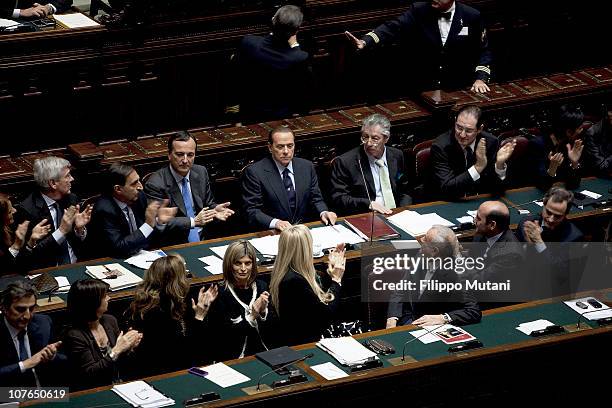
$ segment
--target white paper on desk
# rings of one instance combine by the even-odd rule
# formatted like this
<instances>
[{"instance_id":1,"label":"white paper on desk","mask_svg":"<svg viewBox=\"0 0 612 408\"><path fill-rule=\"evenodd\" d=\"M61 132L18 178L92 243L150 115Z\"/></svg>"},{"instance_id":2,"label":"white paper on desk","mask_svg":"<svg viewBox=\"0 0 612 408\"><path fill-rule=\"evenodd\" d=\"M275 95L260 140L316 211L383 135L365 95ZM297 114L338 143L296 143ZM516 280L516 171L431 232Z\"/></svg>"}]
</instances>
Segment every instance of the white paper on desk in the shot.
<instances>
[{"instance_id":1,"label":"white paper on desk","mask_svg":"<svg viewBox=\"0 0 612 408\"><path fill-rule=\"evenodd\" d=\"M421 214L415 213L417 212L406 210L387 218L389 221L406 232L413 236L418 236L423 235L434 225L452 226L456 225L435 213Z\"/></svg>"},{"instance_id":2,"label":"white paper on desk","mask_svg":"<svg viewBox=\"0 0 612 408\"><path fill-rule=\"evenodd\" d=\"M19 23L13 20L0 18L0 27L9 27L14 26L19 24Z\"/></svg>"},{"instance_id":3,"label":"white paper on desk","mask_svg":"<svg viewBox=\"0 0 612 408\"><path fill-rule=\"evenodd\" d=\"M210 250L214 253L221 258L224 258L225 253L229 245L222 245L224 246L211 247Z\"/></svg>"},{"instance_id":4,"label":"white paper on desk","mask_svg":"<svg viewBox=\"0 0 612 408\"><path fill-rule=\"evenodd\" d=\"M209 374L204 378L224 388L245 382L250 380L250 378L223 363L218 363L204 367L200 368L205 371Z\"/></svg>"},{"instance_id":5,"label":"white paper on desk","mask_svg":"<svg viewBox=\"0 0 612 408\"><path fill-rule=\"evenodd\" d=\"M530 214L530 211L526 209L518 209L519 214L524 215Z\"/></svg>"},{"instance_id":6,"label":"white paper on desk","mask_svg":"<svg viewBox=\"0 0 612 408\"><path fill-rule=\"evenodd\" d=\"M331 362L327 362L325 363L316 365L309 367L311 368L327 380L333 380L349 376L348 374Z\"/></svg>"},{"instance_id":7,"label":"white paper on desk","mask_svg":"<svg viewBox=\"0 0 612 408\"><path fill-rule=\"evenodd\" d=\"M278 244L280 235L270 235L264 237L252 239L248 241L261 253L261 254L275 256L278 254Z\"/></svg>"},{"instance_id":8,"label":"white paper on desk","mask_svg":"<svg viewBox=\"0 0 612 408\"><path fill-rule=\"evenodd\" d=\"M310 229L313 240L313 246L320 245L321 249L335 248L338 243L354 244L364 242L365 240L351 230L340 224L337 224L333 226L328 226L318 227Z\"/></svg>"},{"instance_id":9,"label":"white paper on desk","mask_svg":"<svg viewBox=\"0 0 612 408\"><path fill-rule=\"evenodd\" d=\"M146 382L140 380L112 386L112 391L117 394L126 401L135 407L154 408L169 406L175 404L174 400L165 396Z\"/></svg>"},{"instance_id":10,"label":"white paper on desk","mask_svg":"<svg viewBox=\"0 0 612 408\"><path fill-rule=\"evenodd\" d=\"M320 340L316 345L328 353L343 365L353 365L362 363L372 358L377 358L377 355L352 337L348 336L347 337L331 338L325 338Z\"/></svg>"},{"instance_id":11,"label":"white paper on desk","mask_svg":"<svg viewBox=\"0 0 612 408\"><path fill-rule=\"evenodd\" d=\"M610 308L604 303L593 297L582 297L584 298L575 299L568 301L563 302L573 310L579 314L584 316L585 319L591 320L595 320L607 317L612 316L612 309ZM602 306L601 308L596 308L587 302L591 299L598 301ZM588 307L586 309L580 308L577 304L579 301Z\"/></svg>"},{"instance_id":12,"label":"white paper on desk","mask_svg":"<svg viewBox=\"0 0 612 408\"><path fill-rule=\"evenodd\" d=\"M127 263L142 269L148 270L152 262L159 258L166 256L166 255L162 250L156 251L152 251L140 250L138 253L127 259L124 261Z\"/></svg>"},{"instance_id":13,"label":"white paper on desk","mask_svg":"<svg viewBox=\"0 0 612 408\"><path fill-rule=\"evenodd\" d=\"M223 268L222 264L215 264L217 265L213 265L205 266L204 269L206 270L210 273L214 275L223 274Z\"/></svg>"},{"instance_id":14,"label":"white paper on desk","mask_svg":"<svg viewBox=\"0 0 612 408\"><path fill-rule=\"evenodd\" d=\"M543 207L543 201L535 200L534 203L539 206L542 207Z\"/></svg>"},{"instance_id":15,"label":"white paper on desk","mask_svg":"<svg viewBox=\"0 0 612 408\"><path fill-rule=\"evenodd\" d=\"M79 28L96 26L100 26L100 24L81 13L73 13L69 14L54 14L53 17L60 23L69 28Z\"/></svg>"},{"instance_id":16,"label":"white paper on desk","mask_svg":"<svg viewBox=\"0 0 612 408\"><path fill-rule=\"evenodd\" d=\"M417 330L408 332L424 344L429 344L437 341L441 341L440 337L433 334L438 330L444 330L445 326L448 327L448 325L434 325L430 326L424 326L424 329Z\"/></svg>"},{"instance_id":17,"label":"white paper on desk","mask_svg":"<svg viewBox=\"0 0 612 408\"><path fill-rule=\"evenodd\" d=\"M522 332L527 335L531 335L532 331L541 330L545 329L550 326L554 326L554 323L544 319L540 319L534 321L521 323L516 329Z\"/></svg>"},{"instance_id":18,"label":"white paper on desk","mask_svg":"<svg viewBox=\"0 0 612 408\"><path fill-rule=\"evenodd\" d=\"M593 192L592 192L588 190L584 190L580 192L584 195L594 199L598 199L603 195Z\"/></svg>"},{"instance_id":19,"label":"white paper on desk","mask_svg":"<svg viewBox=\"0 0 612 408\"><path fill-rule=\"evenodd\" d=\"M476 217L477 213L477 210L469 210L465 212L473 218Z\"/></svg>"},{"instance_id":20,"label":"white paper on desk","mask_svg":"<svg viewBox=\"0 0 612 408\"><path fill-rule=\"evenodd\" d=\"M222 265L223 261L223 260L218 257L214 255L210 255L212 256L208 256L197 258L205 264L210 266L221 265Z\"/></svg>"},{"instance_id":21,"label":"white paper on desk","mask_svg":"<svg viewBox=\"0 0 612 408\"><path fill-rule=\"evenodd\" d=\"M58 284L58 288L56 292L59 293L67 293L69 290L71 286L66 276L55 276L55 278Z\"/></svg>"},{"instance_id":22,"label":"white paper on desk","mask_svg":"<svg viewBox=\"0 0 612 408\"><path fill-rule=\"evenodd\" d=\"M474 218L471 216L464 216L456 218L459 223L468 223L473 224Z\"/></svg>"}]
</instances>

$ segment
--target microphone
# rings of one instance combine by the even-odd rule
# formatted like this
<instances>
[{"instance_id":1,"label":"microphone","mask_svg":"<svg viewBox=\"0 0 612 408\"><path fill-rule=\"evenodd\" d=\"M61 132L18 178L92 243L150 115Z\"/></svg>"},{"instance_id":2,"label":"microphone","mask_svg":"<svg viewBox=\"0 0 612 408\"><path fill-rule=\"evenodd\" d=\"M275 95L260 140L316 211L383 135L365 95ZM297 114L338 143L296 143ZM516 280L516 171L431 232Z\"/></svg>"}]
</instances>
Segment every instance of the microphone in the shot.
<instances>
[{"instance_id":1,"label":"microphone","mask_svg":"<svg viewBox=\"0 0 612 408\"><path fill-rule=\"evenodd\" d=\"M369 242L370 246L372 245L374 230L374 223L375 211L372 205L373 201L371 200L371 196L370 196L365 176L361 163L360 157L358 157L358 163L363 182L367 197L370 203L370 207L372 207L371 224L371 229L369 237Z\"/></svg>"},{"instance_id":2,"label":"microphone","mask_svg":"<svg viewBox=\"0 0 612 408\"><path fill-rule=\"evenodd\" d=\"M406 346L411 343L417 340L426 335L431 333L435 330L441 327L441 325L437 325L430 329L424 329L426 332L419 335L405 342L402 349L402 356L401 361L404 362L405 360L405 356Z\"/></svg>"},{"instance_id":3,"label":"microphone","mask_svg":"<svg viewBox=\"0 0 612 408\"><path fill-rule=\"evenodd\" d=\"M297 359L295 359L279 367L273 369L265 373L261 376L260 377L257 384L256 389L258 391L260 390L260 386L262 379L272 373L277 371L294 364L305 360L314 356L314 353L310 353L306 355Z\"/></svg>"}]
</instances>

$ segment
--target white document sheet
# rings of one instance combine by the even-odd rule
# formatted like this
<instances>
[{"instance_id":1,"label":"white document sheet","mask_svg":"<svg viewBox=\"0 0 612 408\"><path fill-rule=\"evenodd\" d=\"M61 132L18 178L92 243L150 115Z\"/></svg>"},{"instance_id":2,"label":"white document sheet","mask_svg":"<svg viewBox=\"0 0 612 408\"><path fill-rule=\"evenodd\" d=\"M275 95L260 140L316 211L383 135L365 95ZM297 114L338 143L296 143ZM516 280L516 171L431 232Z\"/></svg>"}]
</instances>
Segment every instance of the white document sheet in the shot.
<instances>
[{"instance_id":1,"label":"white document sheet","mask_svg":"<svg viewBox=\"0 0 612 408\"><path fill-rule=\"evenodd\" d=\"M419 236L423 235L434 225L452 226L456 225L435 213L419 214L414 211L405 210L388 218L389 221L406 232L413 236Z\"/></svg>"},{"instance_id":2,"label":"white document sheet","mask_svg":"<svg viewBox=\"0 0 612 408\"><path fill-rule=\"evenodd\" d=\"M568 301L563 302L573 310L584 317L584 319L591 320L596 320L612 316L612 308L610 308L604 303L593 297L585 297L583 298L575 299ZM588 303L588 300L594 300L598 302L601 306L600 308L596 308L592 305ZM579 303L586 307L586 308L578 306Z\"/></svg>"},{"instance_id":3,"label":"white document sheet","mask_svg":"<svg viewBox=\"0 0 612 408\"><path fill-rule=\"evenodd\" d=\"M327 352L339 362L344 365L353 365L362 363L371 358L376 357L376 354L351 337L342 337L338 338L325 338L320 340L317 344L317 346Z\"/></svg>"},{"instance_id":4,"label":"white document sheet","mask_svg":"<svg viewBox=\"0 0 612 408\"><path fill-rule=\"evenodd\" d=\"M533 331L540 330L544 329L550 326L554 326L554 323L544 319L540 319L534 321L521 323L516 329L522 332L527 335L530 335Z\"/></svg>"},{"instance_id":5,"label":"white document sheet","mask_svg":"<svg viewBox=\"0 0 612 408\"><path fill-rule=\"evenodd\" d=\"M217 265L222 265L223 261L222 259L214 255L210 255L212 256L207 256L199 258L197 259L201 261L206 265L212 266Z\"/></svg>"},{"instance_id":6,"label":"white document sheet","mask_svg":"<svg viewBox=\"0 0 612 408\"><path fill-rule=\"evenodd\" d=\"M69 28L80 28L96 26L100 26L100 24L88 17L81 13L72 13L70 14L58 14L53 16L58 22Z\"/></svg>"},{"instance_id":7,"label":"white document sheet","mask_svg":"<svg viewBox=\"0 0 612 408\"><path fill-rule=\"evenodd\" d=\"M271 235L266 237L257 238L249 240L249 241L261 254L275 256L278 254L278 243L280 235Z\"/></svg>"},{"instance_id":8,"label":"white document sheet","mask_svg":"<svg viewBox=\"0 0 612 408\"><path fill-rule=\"evenodd\" d=\"M229 245L222 245L224 246L210 247L211 251L221 258L224 258L225 253Z\"/></svg>"},{"instance_id":9,"label":"white document sheet","mask_svg":"<svg viewBox=\"0 0 612 408\"><path fill-rule=\"evenodd\" d=\"M203 370L209 373L205 378L218 385L225 388L251 380L250 378L223 363L217 363L205 367L201 367L202 371Z\"/></svg>"},{"instance_id":10,"label":"white document sheet","mask_svg":"<svg viewBox=\"0 0 612 408\"><path fill-rule=\"evenodd\" d=\"M327 380L333 380L349 376L348 374L331 362L327 362L325 363L316 365L310 367L315 371Z\"/></svg>"},{"instance_id":11,"label":"white document sheet","mask_svg":"<svg viewBox=\"0 0 612 408\"><path fill-rule=\"evenodd\" d=\"M418 340L424 344L429 344L437 341L441 341L440 337L433 334L438 330L444 330L449 325L435 325L431 326L426 326L422 329L409 332L413 337L418 338Z\"/></svg>"},{"instance_id":12,"label":"white document sheet","mask_svg":"<svg viewBox=\"0 0 612 408\"><path fill-rule=\"evenodd\" d=\"M584 195L594 199L598 199L603 195L593 192L592 192L588 190L584 190L580 192Z\"/></svg>"},{"instance_id":13,"label":"white document sheet","mask_svg":"<svg viewBox=\"0 0 612 408\"><path fill-rule=\"evenodd\" d=\"M69 290L71 286L66 276L55 276L55 278L58 283L59 288L58 288L56 292L59 293L67 293Z\"/></svg>"},{"instance_id":14,"label":"white document sheet","mask_svg":"<svg viewBox=\"0 0 612 408\"><path fill-rule=\"evenodd\" d=\"M337 224L339 225L319 227L309 229L313 238L313 246L320 244L321 249L335 248L338 243L354 244L364 242L364 239L343 225Z\"/></svg>"},{"instance_id":15,"label":"white document sheet","mask_svg":"<svg viewBox=\"0 0 612 408\"><path fill-rule=\"evenodd\" d=\"M149 270L148 269L152 262L159 258L166 256L166 255L162 250L152 251L140 250L138 253L127 259L126 258L125 262L141 269Z\"/></svg>"}]
</instances>

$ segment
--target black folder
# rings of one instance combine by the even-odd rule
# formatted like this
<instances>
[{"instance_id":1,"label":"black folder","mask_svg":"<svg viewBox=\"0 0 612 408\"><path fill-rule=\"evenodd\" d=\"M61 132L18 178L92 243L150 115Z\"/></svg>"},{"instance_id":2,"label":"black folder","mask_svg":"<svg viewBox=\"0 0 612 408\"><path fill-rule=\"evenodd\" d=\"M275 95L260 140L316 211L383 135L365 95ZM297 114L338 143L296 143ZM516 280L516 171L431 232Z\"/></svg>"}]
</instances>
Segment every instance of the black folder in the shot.
<instances>
[{"instance_id":1,"label":"black folder","mask_svg":"<svg viewBox=\"0 0 612 408\"><path fill-rule=\"evenodd\" d=\"M268 351L258 353L254 356L269 366L273 369L276 369L286 364L299 359L303 357L302 353L298 352L293 349L286 346L282 347L268 350Z\"/></svg>"}]
</instances>

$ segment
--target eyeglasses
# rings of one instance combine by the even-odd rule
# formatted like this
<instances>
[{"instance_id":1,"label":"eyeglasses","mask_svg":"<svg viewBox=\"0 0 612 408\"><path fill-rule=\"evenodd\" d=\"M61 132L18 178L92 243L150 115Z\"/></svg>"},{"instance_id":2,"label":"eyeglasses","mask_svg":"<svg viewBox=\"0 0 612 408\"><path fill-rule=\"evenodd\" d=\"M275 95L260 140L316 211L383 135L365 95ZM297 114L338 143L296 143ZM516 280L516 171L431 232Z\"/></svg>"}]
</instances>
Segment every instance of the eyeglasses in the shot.
<instances>
[{"instance_id":1,"label":"eyeglasses","mask_svg":"<svg viewBox=\"0 0 612 408\"><path fill-rule=\"evenodd\" d=\"M466 135L472 135L476 133L477 131L477 129L469 128L465 128L457 124L455 124L455 129L457 133L460 133L465 132Z\"/></svg>"},{"instance_id":2,"label":"eyeglasses","mask_svg":"<svg viewBox=\"0 0 612 408\"><path fill-rule=\"evenodd\" d=\"M380 143L383 139L382 137L376 136L372 136L364 134L362 134L361 139L361 140L364 144L370 142L371 140L371 143L376 144Z\"/></svg>"}]
</instances>

